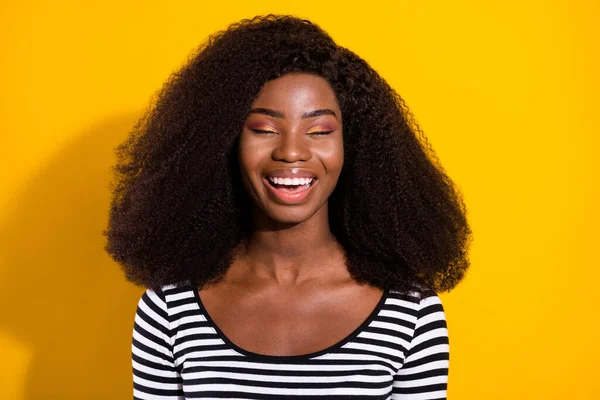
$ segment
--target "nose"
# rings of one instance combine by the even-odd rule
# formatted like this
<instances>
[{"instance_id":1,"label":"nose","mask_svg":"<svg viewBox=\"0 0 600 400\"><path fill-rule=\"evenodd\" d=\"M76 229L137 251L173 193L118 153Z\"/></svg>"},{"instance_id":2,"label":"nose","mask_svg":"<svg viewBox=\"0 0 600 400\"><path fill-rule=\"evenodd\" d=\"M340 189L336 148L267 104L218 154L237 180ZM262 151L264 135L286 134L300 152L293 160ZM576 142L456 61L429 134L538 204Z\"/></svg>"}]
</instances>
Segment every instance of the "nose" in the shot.
<instances>
[{"instance_id":1,"label":"nose","mask_svg":"<svg viewBox=\"0 0 600 400\"><path fill-rule=\"evenodd\" d=\"M307 138L300 132L296 133L292 132L282 132L279 136L278 145L273 149L272 156L273 160L278 161L282 161L291 163L299 161L308 161L312 156L312 152L307 142Z\"/></svg>"}]
</instances>

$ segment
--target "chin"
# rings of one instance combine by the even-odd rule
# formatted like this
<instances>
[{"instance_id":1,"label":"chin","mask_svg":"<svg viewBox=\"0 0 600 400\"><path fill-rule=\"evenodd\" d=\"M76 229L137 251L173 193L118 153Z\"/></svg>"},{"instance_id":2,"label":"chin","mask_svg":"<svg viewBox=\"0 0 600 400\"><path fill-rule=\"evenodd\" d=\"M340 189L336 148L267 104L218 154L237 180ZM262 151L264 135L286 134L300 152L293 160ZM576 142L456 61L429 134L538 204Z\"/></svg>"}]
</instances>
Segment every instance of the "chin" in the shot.
<instances>
[{"instance_id":1,"label":"chin","mask_svg":"<svg viewBox=\"0 0 600 400\"><path fill-rule=\"evenodd\" d=\"M266 215L269 219L278 224L293 225L300 224L307 221L316 214L317 214L318 210L310 209L300 206L280 206L278 205L269 207L266 211Z\"/></svg>"}]
</instances>

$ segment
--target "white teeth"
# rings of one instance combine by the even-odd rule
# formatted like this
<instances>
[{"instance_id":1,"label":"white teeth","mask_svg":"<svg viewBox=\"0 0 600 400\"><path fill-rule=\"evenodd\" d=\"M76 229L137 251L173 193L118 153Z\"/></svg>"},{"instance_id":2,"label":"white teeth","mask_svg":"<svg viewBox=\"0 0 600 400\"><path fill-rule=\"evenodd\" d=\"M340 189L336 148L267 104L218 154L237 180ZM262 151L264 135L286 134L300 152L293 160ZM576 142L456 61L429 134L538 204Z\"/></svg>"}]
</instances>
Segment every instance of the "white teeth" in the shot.
<instances>
[{"instance_id":1,"label":"white teeth","mask_svg":"<svg viewBox=\"0 0 600 400\"><path fill-rule=\"evenodd\" d=\"M296 186L301 185L307 185L313 182L313 178L287 178L273 177L269 177L270 180L274 183L280 185Z\"/></svg>"}]
</instances>

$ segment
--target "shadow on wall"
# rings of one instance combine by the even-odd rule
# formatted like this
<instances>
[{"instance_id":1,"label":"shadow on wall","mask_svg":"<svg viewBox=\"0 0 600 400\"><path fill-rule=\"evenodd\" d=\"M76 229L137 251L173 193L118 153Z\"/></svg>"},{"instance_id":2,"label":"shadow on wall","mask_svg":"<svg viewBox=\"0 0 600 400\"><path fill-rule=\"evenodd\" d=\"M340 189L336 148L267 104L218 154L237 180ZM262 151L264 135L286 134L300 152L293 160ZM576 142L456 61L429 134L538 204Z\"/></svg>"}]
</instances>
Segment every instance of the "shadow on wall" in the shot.
<instances>
[{"instance_id":1,"label":"shadow on wall","mask_svg":"<svg viewBox=\"0 0 600 400\"><path fill-rule=\"evenodd\" d=\"M29 181L11 207L13 211L0 229L0 250L5 256L0 288L0 330L31 348L33 355L25 377L24 400L119 399L132 397L132 386L130 350L135 308L143 289L128 283L120 269L103 250L104 238L101 233L106 226L110 199L109 187L110 167L115 161L113 148L124 140L138 117L132 113L104 121L75 139Z\"/></svg>"}]
</instances>

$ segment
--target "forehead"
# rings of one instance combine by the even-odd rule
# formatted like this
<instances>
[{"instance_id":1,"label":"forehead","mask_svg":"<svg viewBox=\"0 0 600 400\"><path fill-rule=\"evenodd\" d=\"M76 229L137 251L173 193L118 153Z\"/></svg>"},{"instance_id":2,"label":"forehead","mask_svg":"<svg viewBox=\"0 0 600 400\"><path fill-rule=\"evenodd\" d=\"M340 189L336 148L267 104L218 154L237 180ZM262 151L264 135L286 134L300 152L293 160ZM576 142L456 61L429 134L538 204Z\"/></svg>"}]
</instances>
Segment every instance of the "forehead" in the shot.
<instances>
[{"instance_id":1,"label":"forehead","mask_svg":"<svg viewBox=\"0 0 600 400\"><path fill-rule=\"evenodd\" d=\"M339 110L337 99L334 90L324 78L315 75L304 73L290 73L270 81L266 82L260 90L257 97L253 103L253 106L267 107L276 109L303 110L319 108L332 108Z\"/></svg>"}]
</instances>

